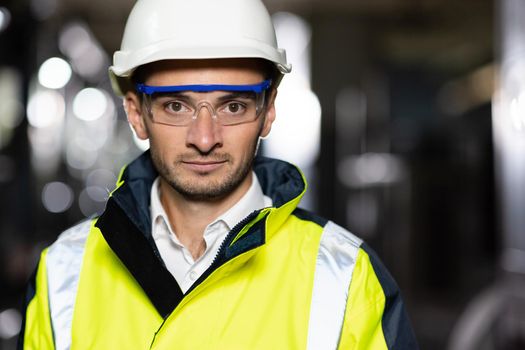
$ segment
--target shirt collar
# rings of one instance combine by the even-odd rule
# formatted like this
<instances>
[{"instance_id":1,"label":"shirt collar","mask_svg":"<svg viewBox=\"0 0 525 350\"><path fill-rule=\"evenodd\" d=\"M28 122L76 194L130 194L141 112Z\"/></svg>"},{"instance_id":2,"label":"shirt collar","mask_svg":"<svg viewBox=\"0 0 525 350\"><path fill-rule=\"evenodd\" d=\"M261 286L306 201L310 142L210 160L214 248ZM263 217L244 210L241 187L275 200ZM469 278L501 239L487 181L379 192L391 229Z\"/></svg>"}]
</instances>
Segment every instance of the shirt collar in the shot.
<instances>
[{"instance_id":1,"label":"shirt collar","mask_svg":"<svg viewBox=\"0 0 525 350\"><path fill-rule=\"evenodd\" d=\"M169 231L172 232L169 223L167 215L161 203L160 198L160 187L159 185L160 181L158 176L153 183L151 190L150 199L151 197L150 205L150 209L152 225L152 235L154 239L158 238L159 234L159 230L154 229L158 223L158 219L159 217L165 222L167 226Z\"/></svg>"},{"instance_id":2,"label":"shirt collar","mask_svg":"<svg viewBox=\"0 0 525 350\"><path fill-rule=\"evenodd\" d=\"M272 199L264 195L260 184L254 172L252 172L252 183L249 189L237 203L210 223L208 227L220 221L224 222L230 230L239 222L251 213L256 210L272 206ZM151 200L150 209L153 227L155 227L159 215L164 220L171 233L168 217L160 201L160 197L159 176L155 180L151 189ZM154 240L156 238L158 230L153 229L152 232Z\"/></svg>"}]
</instances>

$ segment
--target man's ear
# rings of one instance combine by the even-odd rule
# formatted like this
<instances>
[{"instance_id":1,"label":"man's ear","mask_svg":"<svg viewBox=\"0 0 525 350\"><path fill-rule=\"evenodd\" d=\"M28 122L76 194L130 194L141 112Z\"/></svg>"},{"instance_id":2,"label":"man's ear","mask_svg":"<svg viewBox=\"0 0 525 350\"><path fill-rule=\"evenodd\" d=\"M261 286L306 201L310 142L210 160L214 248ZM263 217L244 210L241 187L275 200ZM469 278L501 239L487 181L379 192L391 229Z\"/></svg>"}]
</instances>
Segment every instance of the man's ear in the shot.
<instances>
[{"instance_id":1,"label":"man's ear","mask_svg":"<svg viewBox=\"0 0 525 350\"><path fill-rule=\"evenodd\" d=\"M264 123L261 130L260 137L264 138L268 136L271 130L271 127L276 118L275 103L275 99L277 94L277 90L276 89L272 89L264 112L265 114Z\"/></svg>"},{"instance_id":2,"label":"man's ear","mask_svg":"<svg viewBox=\"0 0 525 350\"><path fill-rule=\"evenodd\" d=\"M124 107L127 117L128 121L131 125L136 134L139 139L144 140L148 139L149 137L148 131L145 122L140 100L138 96L133 92L127 92L124 98Z\"/></svg>"}]
</instances>

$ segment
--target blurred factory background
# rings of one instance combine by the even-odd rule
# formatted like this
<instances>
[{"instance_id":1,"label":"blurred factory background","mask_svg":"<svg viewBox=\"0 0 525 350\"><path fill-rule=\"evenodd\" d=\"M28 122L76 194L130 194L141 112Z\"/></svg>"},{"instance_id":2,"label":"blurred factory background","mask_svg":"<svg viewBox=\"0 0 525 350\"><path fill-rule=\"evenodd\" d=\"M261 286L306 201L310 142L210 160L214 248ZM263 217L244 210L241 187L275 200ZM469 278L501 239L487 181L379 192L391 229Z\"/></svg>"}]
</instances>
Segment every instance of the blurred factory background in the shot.
<instances>
[{"instance_id":1,"label":"blurred factory background","mask_svg":"<svg viewBox=\"0 0 525 350\"><path fill-rule=\"evenodd\" d=\"M525 289L520 278L525 271L525 38L525 2L520 0L265 0L277 29L280 46L286 48L294 69L281 85L276 126L261 148L265 154L290 160L303 168L310 183L310 192L302 204L332 219L364 238L378 252L400 285L422 349L525 349ZM20 324L20 308L27 279L35 267L39 252L71 224L101 211L121 167L148 147L133 137L118 99L113 96L107 75L112 53L119 47L124 24L134 0L4 0L0 5L0 350L13 349Z\"/></svg>"}]
</instances>

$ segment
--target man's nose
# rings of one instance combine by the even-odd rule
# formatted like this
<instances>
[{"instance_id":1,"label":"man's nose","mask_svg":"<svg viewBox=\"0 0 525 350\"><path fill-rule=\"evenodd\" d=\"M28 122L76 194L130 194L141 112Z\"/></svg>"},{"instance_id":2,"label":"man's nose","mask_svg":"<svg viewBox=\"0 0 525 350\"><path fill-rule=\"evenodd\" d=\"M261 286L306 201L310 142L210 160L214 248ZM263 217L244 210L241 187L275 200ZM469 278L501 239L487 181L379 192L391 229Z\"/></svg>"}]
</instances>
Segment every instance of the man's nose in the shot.
<instances>
[{"instance_id":1,"label":"man's nose","mask_svg":"<svg viewBox=\"0 0 525 350\"><path fill-rule=\"evenodd\" d=\"M187 147L195 147L202 153L208 153L217 147L222 147L222 127L214 116L214 112L210 105L202 105L197 108L195 119L189 124L186 140Z\"/></svg>"}]
</instances>

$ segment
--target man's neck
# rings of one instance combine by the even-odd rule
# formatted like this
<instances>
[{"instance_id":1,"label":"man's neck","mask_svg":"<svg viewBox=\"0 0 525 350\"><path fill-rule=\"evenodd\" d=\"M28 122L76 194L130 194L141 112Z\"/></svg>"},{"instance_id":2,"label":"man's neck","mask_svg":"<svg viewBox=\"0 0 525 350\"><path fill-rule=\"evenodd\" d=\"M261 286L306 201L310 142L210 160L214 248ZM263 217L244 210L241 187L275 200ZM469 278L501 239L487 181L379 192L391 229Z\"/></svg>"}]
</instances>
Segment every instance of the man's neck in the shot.
<instances>
[{"instance_id":1,"label":"man's neck","mask_svg":"<svg viewBox=\"0 0 525 350\"><path fill-rule=\"evenodd\" d=\"M249 189L252 183L252 175L250 172L244 181L231 193L225 197L220 199L211 201L201 200L192 200L184 197L170 186L163 178L160 178L160 199L163 207L168 217L172 229L176 234L179 240L190 252L195 260L204 254L206 247L203 235L206 228L210 223L237 203Z\"/></svg>"}]
</instances>

